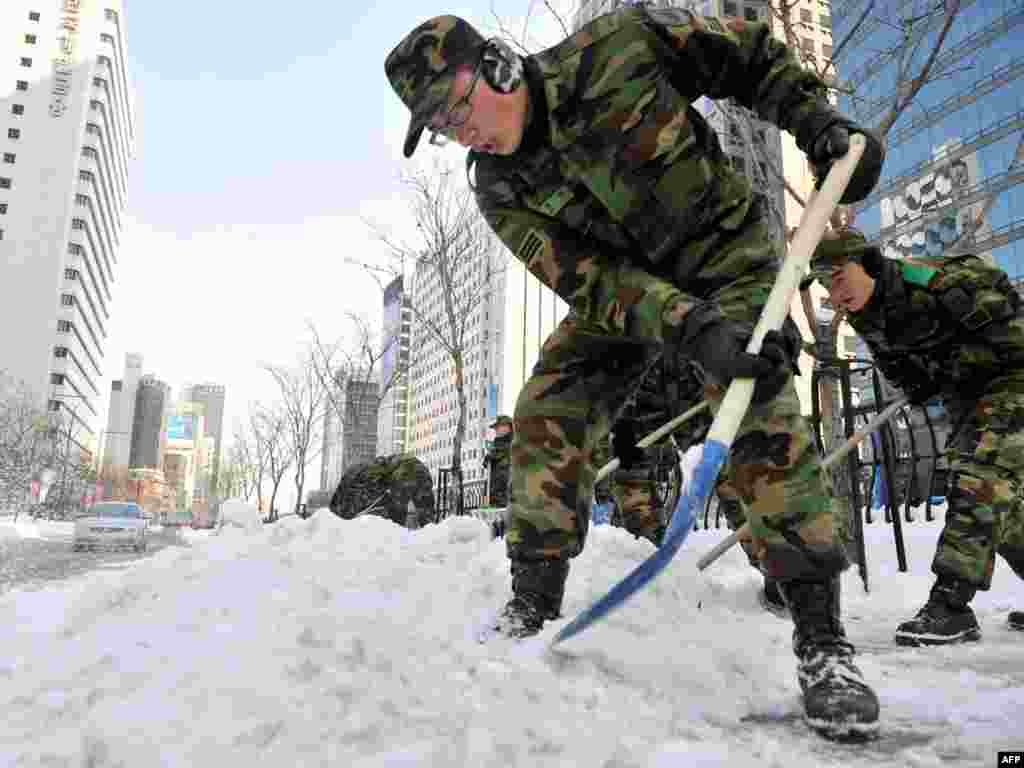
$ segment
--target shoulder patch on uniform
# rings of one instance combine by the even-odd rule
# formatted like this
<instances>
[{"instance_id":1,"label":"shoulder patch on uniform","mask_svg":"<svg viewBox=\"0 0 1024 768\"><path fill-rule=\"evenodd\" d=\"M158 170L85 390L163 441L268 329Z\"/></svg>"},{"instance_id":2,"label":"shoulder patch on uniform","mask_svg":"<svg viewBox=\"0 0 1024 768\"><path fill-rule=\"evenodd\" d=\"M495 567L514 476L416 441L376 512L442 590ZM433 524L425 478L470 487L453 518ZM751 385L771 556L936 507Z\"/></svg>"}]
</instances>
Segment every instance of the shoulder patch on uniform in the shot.
<instances>
[{"instance_id":1,"label":"shoulder patch on uniform","mask_svg":"<svg viewBox=\"0 0 1024 768\"><path fill-rule=\"evenodd\" d=\"M909 283L922 287L927 288L938 269L923 265L906 262L901 265L901 269L904 280Z\"/></svg>"},{"instance_id":2,"label":"shoulder patch on uniform","mask_svg":"<svg viewBox=\"0 0 1024 768\"><path fill-rule=\"evenodd\" d=\"M557 189L550 194L541 202L540 207L541 211L546 215L551 216L556 216L574 196L574 192L570 186L566 185Z\"/></svg>"},{"instance_id":3,"label":"shoulder patch on uniform","mask_svg":"<svg viewBox=\"0 0 1024 768\"><path fill-rule=\"evenodd\" d=\"M531 229L525 236L522 241L516 255L523 263L528 265L544 250L550 246L550 239L546 234L537 229Z\"/></svg>"}]
</instances>

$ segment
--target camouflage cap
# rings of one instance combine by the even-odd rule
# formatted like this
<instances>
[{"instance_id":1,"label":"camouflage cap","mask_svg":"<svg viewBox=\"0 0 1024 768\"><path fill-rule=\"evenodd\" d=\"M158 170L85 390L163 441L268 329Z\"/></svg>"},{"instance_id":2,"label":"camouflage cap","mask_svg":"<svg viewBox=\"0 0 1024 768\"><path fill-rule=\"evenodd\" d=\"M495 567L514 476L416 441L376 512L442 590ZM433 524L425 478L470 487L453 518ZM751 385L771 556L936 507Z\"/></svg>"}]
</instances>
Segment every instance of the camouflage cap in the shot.
<instances>
[{"instance_id":1,"label":"camouflage cap","mask_svg":"<svg viewBox=\"0 0 1024 768\"><path fill-rule=\"evenodd\" d=\"M800 283L802 288L817 279L827 290L830 286L832 271L848 261L859 262L863 251L870 247L862 233L851 227L836 230L826 231L812 257L810 274Z\"/></svg>"},{"instance_id":2,"label":"camouflage cap","mask_svg":"<svg viewBox=\"0 0 1024 768\"><path fill-rule=\"evenodd\" d=\"M502 425L513 426L513 422L512 418L506 415L499 415L490 426L491 428L495 428Z\"/></svg>"},{"instance_id":3,"label":"camouflage cap","mask_svg":"<svg viewBox=\"0 0 1024 768\"><path fill-rule=\"evenodd\" d=\"M485 40L468 22L456 16L444 15L429 20L415 28L388 56L385 62L385 72L395 92L412 113L403 149L406 158L412 156L424 128L434 114L446 103L454 77L456 65L469 61L478 53Z\"/></svg>"}]
</instances>

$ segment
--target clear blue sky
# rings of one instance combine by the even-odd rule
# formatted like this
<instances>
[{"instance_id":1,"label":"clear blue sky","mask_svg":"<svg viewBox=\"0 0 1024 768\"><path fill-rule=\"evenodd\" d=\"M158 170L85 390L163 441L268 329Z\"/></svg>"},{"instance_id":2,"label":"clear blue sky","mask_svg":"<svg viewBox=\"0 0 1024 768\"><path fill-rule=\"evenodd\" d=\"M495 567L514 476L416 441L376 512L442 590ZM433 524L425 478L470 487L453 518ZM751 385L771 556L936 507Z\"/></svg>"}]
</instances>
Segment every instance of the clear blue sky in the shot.
<instances>
[{"instance_id":1,"label":"clear blue sky","mask_svg":"<svg viewBox=\"0 0 1024 768\"><path fill-rule=\"evenodd\" d=\"M416 24L439 13L459 13L490 35L496 33L495 9L503 21L519 31L532 4L533 19L527 28L536 49L559 39L558 24L537 0L465 0L456 7L418 0L371 4L317 0L280 4L180 0L172 5L127 0L125 10L130 76L136 91L137 153L131 169L127 223L118 272L106 362L107 381L122 375L125 352L142 352L146 369L178 389L187 381L214 381L227 386L227 432L253 399L271 400L276 389L259 365L294 363L309 320L330 339L346 333L345 310L380 315L380 293L374 280L341 259L381 260L385 253L364 220L401 221L404 208L397 176L413 167L400 155L408 114L382 73L385 56ZM461 150L450 147L442 156L460 164Z\"/></svg>"}]
</instances>

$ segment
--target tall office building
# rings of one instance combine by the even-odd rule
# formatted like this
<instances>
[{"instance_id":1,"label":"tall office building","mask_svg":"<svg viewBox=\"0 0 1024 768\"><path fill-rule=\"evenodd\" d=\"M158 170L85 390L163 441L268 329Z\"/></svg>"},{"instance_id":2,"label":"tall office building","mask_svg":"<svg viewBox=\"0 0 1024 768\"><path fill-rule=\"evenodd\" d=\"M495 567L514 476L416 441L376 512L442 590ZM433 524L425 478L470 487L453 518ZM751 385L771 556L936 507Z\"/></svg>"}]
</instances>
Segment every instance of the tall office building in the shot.
<instances>
[{"instance_id":1,"label":"tall office building","mask_svg":"<svg viewBox=\"0 0 1024 768\"><path fill-rule=\"evenodd\" d=\"M170 386L151 375L145 375L138 382L133 418L132 434L129 461L129 468L152 469L161 469L166 442L166 426L171 405L170 398Z\"/></svg>"},{"instance_id":2,"label":"tall office building","mask_svg":"<svg viewBox=\"0 0 1024 768\"><path fill-rule=\"evenodd\" d=\"M112 381L108 412L107 426L102 436L102 447L101 462L108 472L116 472L128 469L137 392L142 373L143 358L141 354L131 353L126 355L124 374L121 379Z\"/></svg>"},{"instance_id":3,"label":"tall office building","mask_svg":"<svg viewBox=\"0 0 1024 768\"><path fill-rule=\"evenodd\" d=\"M379 404L376 448L378 455L389 455L406 451L408 428L409 384L408 369L410 350L412 313L410 297L404 289L404 277L398 276L384 289L382 334L383 342L379 383L381 395Z\"/></svg>"},{"instance_id":4,"label":"tall office building","mask_svg":"<svg viewBox=\"0 0 1024 768\"><path fill-rule=\"evenodd\" d=\"M209 458L210 468L203 490L207 496L212 497L217 495L219 473L221 462L221 454L225 400L225 386L211 383L189 385L183 388L180 400L201 404L204 410L205 436L213 439L212 453Z\"/></svg>"},{"instance_id":5,"label":"tall office building","mask_svg":"<svg viewBox=\"0 0 1024 768\"><path fill-rule=\"evenodd\" d=\"M93 433L104 369L104 343L111 314L127 190L127 168L133 153L134 118L126 64L126 40L121 0L86 2L79 0L3 0L0 4L0 186L0 328L18 330L6 334L0 354L0 368L29 385L52 412L64 408L86 438Z\"/></svg>"},{"instance_id":6,"label":"tall office building","mask_svg":"<svg viewBox=\"0 0 1024 768\"><path fill-rule=\"evenodd\" d=\"M376 456L379 395L379 387L377 381L362 381L338 378L338 399L343 411L343 418L339 418L334 409L330 408L325 412L323 430L323 446L321 456L321 489L331 492L335 490L344 471L354 464L371 461Z\"/></svg>"},{"instance_id":7,"label":"tall office building","mask_svg":"<svg viewBox=\"0 0 1024 768\"><path fill-rule=\"evenodd\" d=\"M962 0L959 13L933 63L927 83L887 132L888 157L875 192L857 208L856 223L892 258L914 258L970 252L992 258L1014 278L1024 277L1024 260L1019 241L1024 232L1024 220L1019 213L1024 205L1024 141L1024 102L1020 85L1024 62L1019 46L1024 39L1024 8L1019 0ZM877 126L891 110L896 96L904 94L933 50L945 23L946 4L897 0L882 7L869 7L864 0L834 0L832 14L836 38L849 38L838 58L842 108L865 125Z\"/></svg>"}]
</instances>

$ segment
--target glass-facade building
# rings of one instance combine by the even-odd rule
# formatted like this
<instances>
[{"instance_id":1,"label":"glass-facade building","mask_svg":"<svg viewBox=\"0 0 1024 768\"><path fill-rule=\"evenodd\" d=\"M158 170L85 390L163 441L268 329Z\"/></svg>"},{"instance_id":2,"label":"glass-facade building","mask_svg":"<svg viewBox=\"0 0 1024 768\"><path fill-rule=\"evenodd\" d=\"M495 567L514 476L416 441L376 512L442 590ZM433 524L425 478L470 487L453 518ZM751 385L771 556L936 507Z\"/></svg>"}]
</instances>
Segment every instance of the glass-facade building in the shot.
<instances>
[{"instance_id":1,"label":"glass-facade building","mask_svg":"<svg viewBox=\"0 0 1024 768\"><path fill-rule=\"evenodd\" d=\"M1024 3L1018 0L961 0L961 9L933 63L927 82L886 133L888 156L878 188L857 210L855 222L870 238L880 243L890 258L916 258L967 252L988 255L1014 278L1024 277L1024 254L1019 239L1024 230L1020 182L1024 177L1024 164L1019 164L1024 116L1024 92L1020 78L1024 71ZM944 4L926 0L897 0L868 9L869 0L832 0L833 37L837 42L848 39L836 55L840 108L865 126L878 128L891 112L896 98L902 98L932 52L945 21Z\"/></svg>"}]
</instances>

